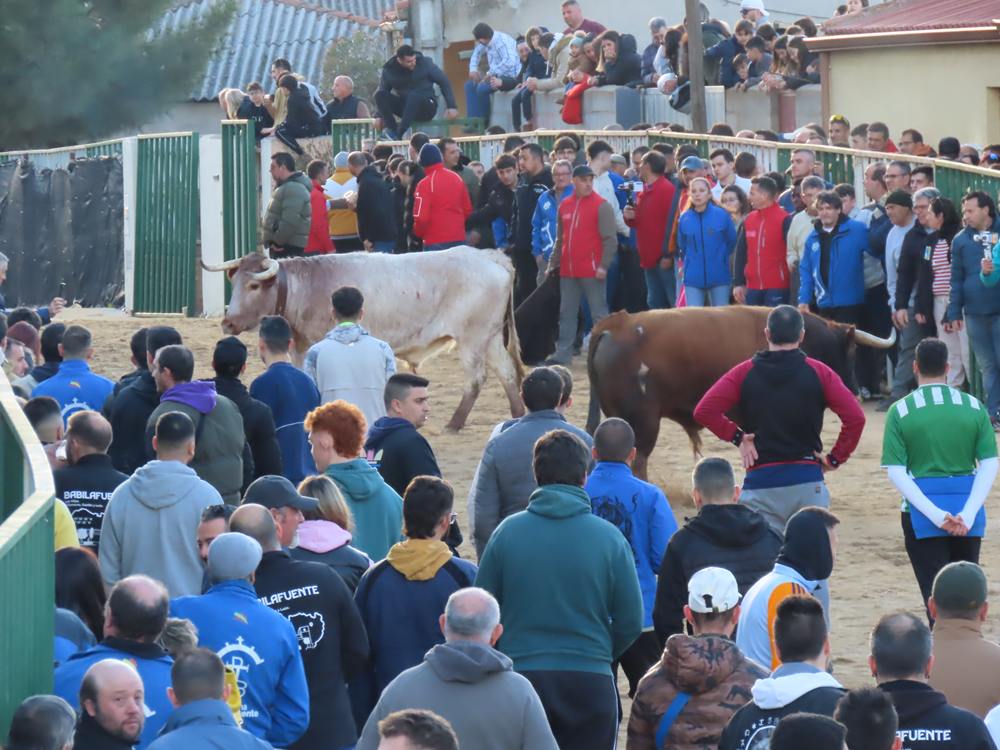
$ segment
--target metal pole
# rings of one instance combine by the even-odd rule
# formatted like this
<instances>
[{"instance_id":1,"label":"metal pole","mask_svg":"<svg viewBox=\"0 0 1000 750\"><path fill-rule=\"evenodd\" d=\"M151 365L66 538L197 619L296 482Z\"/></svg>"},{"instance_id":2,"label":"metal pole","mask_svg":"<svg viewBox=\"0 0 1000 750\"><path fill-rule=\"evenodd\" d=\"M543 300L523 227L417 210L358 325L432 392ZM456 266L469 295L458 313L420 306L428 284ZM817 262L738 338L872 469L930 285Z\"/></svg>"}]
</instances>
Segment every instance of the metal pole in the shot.
<instances>
[{"instance_id":1,"label":"metal pole","mask_svg":"<svg viewBox=\"0 0 1000 750\"><path fill-rule=\"evenodd\" d=\"M708 129L707 122L704 76L704 48L701 24L701 3L697 0L685 0L686 12L686 22L688 41L688 72L690 83L690 95L692 128L695 133L706 133Z\"/></svg>"}]
</instances>

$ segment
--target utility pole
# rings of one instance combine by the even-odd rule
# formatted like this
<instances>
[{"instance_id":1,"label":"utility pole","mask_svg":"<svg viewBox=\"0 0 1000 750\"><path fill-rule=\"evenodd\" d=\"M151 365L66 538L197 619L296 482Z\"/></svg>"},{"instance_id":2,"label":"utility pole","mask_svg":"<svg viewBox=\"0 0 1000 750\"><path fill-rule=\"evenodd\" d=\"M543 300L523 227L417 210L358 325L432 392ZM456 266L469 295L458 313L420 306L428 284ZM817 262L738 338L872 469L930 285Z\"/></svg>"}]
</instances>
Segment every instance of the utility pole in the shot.
<instances>
[{"instance_id":1,"label":"utility pole","mask_svg":"<svg viewBox=\"0 0 1000 750\"><path fill-rule=\"evenodd\" d=\"M701 3L697 0L685 0L686 12L686 25L688 41L688 70L690 85L690 107L693 131L697 133L707 133L707 120L704 75L704 47L701 22Z\"/></svg>"}]
</instances>

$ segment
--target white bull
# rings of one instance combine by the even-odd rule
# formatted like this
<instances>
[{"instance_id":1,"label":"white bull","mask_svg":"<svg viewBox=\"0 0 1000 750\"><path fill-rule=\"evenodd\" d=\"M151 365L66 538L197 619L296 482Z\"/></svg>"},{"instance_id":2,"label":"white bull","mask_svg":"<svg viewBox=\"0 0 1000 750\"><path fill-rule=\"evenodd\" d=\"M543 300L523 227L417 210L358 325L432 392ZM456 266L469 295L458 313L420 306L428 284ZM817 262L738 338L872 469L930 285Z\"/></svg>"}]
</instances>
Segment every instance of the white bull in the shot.
<instances>
[{"instance_id":1,"label":"white bull","mask_svg":"<svg viewBox=\"0 0 1000 750\"><path fill-rule=\"evenodd\" d=\"M256 328L265 315L278 314L286 318L294 334L296 363L300 365L309 346L323 338L334 325L330 296L334 290L343 285L356 286L364 296L364 325L375 336L388 342L397 357L415 368L441 350L455 346L465 377L462 399L446 428L456 430L463 427L490 369L501 381L514 416L524 414L519 389L523 373L512 309L513 265L502 252L464 246L442 251L406 254L360 253L276 260L257 252L206 270L228 272L233 292L221 328L232 335Z\"/></svg>"}]
</instances>

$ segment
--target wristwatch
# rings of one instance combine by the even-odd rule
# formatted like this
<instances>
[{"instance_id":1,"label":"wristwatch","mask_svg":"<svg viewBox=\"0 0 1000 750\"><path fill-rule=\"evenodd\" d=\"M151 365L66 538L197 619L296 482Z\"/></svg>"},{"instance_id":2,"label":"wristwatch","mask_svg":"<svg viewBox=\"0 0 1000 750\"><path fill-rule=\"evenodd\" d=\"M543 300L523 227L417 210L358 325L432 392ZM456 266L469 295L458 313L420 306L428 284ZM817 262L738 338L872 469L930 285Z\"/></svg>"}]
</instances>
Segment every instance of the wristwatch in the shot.
<instances>
[{"instance_id":1,"label":"wristwatch","mask_svg":"<svg viewBox=\"0 0 1000 750\"><path fill-rule=\"evenodd\" d=\"M738 427L731 441L731 443L737 447L740 447L743 438L746 433Z\"/></svg>"}]
</instances>

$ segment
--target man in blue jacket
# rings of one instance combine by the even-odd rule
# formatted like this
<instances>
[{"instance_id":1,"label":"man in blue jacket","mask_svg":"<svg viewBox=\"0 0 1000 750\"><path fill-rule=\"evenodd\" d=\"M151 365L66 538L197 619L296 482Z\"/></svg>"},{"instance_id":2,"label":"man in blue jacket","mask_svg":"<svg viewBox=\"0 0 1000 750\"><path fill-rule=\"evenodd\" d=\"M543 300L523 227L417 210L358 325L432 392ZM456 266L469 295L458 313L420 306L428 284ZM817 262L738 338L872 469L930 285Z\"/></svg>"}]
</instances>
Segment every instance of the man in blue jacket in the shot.
<instances>
[{"instance_id":1,"label":"man in blue jacket","mask_svg":"<svg viewBox=\"0 0 1000 750\"><path fill-rule=\"evenodd\" d=\"M316 473L316 467L311 454L307 436L303 425L306 415L320 405L320 394L313 379L292 364L289 352L292 342L291 328L283 316L274 315L263 317L260 325L258 349L260 357L267 369L251 383L249 391L250 396L268 405L272 411L282 460L283 475L296 485L307 476Z\"/></svg>"},{"instance_id":2,"label":"man in blue jacket","mask_svg":"<svg viewBox=\"0 0 1000 750\"><path fill-rule=\"evenodd\" d=\"M976 191L963 197L962 208L965 229L953 238L951 250L951 287L948 320L960 330L964 316L970 342L987 391L986 403L994 427L1000 425L1000 329L1000 294L985 285L980 275L984 259L989 258L992 264L993 249L1000 241L1000 220L993 200L986 192Z\"/></svg>"},{"instance_id":3,"label":"man in blue jacket","mask_svg":"<svg viewBox=\"0 0 1000 750\"><path fill-rule=\"evenodd\" d=\"M556 241L559 203L573 192L571 177L573 167L569 161L559 159L552 165L552 177L554 186L539 197L532 218L532 252L539 269L537 283L541 285Z\"/></svg>"},{"instance_id":4,"label":"man in blue jacket","mask_svg":"<svg viewBox=\"0 0 1000 750\"><path fill-rule=\"evenodd\" d=\"M835 191L823 191L816 197L816 205L819 216L813 232L807 237L800 266L799 310L807 313L814 297L821 316L838 322L858 325L865 295L863 257L865 253L870 253L867 228L862 223L848 218L842 214L842 199Z\"/></svg>"},{"instance_id":5,"label":"man in blue jacket","mask_svg":"<svg viewBox=\"0 0 1000 750\"><path fill-rule=\"evenodd\" d=\"M652 615L657 583L657 576L669 539L678 528L666 496L658 487L635 477L630 468L636 454L634 431L627 421L617 418L610 418L603 421L595 431L592 455L597 463L588 478L585 489L590 498L593 513L615 525L621 532L631 547L643 600L643 632L621 656L620 662L629 682L629 696L633 697L639 681L650 667L661 658L661 646L653 627Z\"/></svg>"},{"instance_id":6,"label":"man in blue jacket","mask_svg":"<svg viewBox=\"0 0 1000 750\"><path fill-rule=\"evenodd\" d=\"M33 396L48 396L53 398L59 403L64 422L75 412L85 410L101 411L106 399L111 395L114 387L113 381L92 372L87 362L93 354L91 334L86 328L76 325L66 327L59 349L64 360L56 374L39 384L32 393Z\"/></svg>"},{"instance_id":7,"label":"man in blue jacket","mask_svg":"<svg viewBox=\"0 0 1000 750\"><path fill-rule=\"evenodd\" d=\"M192 620L199 633L199 645L212 649L236 675L242 701L241 714L247 731L279 748L286 748L304 734L309 724L309 694L302 660L295 631L288 619L259 601L252 582L262 555L260 544L244 534L230 532L218 536L210 545L208 557L208 574L214 585L203 595L177 598L171 602L171 616Z\"/></svg>"},{"instance_id":8,"label":"man in blue jacket","mask_svg":"<svg viewBox=\"0 0 1000 750\"><path fill-rule=\"evenodd\" d=\"M87 670L96 663L108 659L125 660L132 664L141 677L145 690L145 723L137 748L143 750L154 740L172 712L173 708L167 697L166 689L170 684L170 671L174 660L156 643L165 628L168 611L168 594L162 584L147 577L138 575L122 579L112 589L107 602L108 615L104 628L105 638L100 644L72 656L54 671L54 693L74 706L78 706L80 687Z\"/></svg>"},{"instance_id":9,"label":"man in blue jacket","mask_svg":"<svg viewBox=\"0 0 1000 750\"><path fill-rule=\"evenodd\" d=\"M197 648L180 656L171 669L172 686L167 689L168 696L175 709L159 737L151 746L151 750L186 750L207 745L235 750L270 750L270 745L237 726L226 700L229 690L225 682L225 668L220 658L209 649Z\"/></svg>"}]
</instances>

